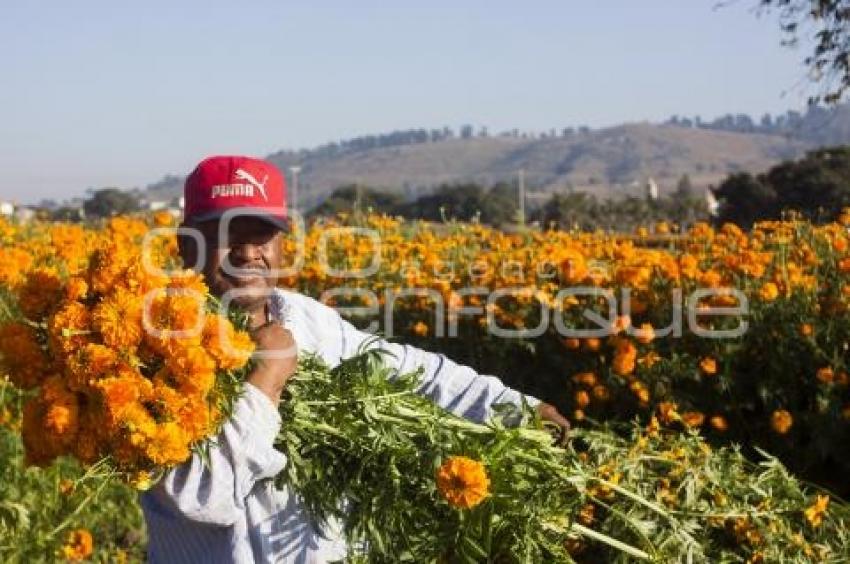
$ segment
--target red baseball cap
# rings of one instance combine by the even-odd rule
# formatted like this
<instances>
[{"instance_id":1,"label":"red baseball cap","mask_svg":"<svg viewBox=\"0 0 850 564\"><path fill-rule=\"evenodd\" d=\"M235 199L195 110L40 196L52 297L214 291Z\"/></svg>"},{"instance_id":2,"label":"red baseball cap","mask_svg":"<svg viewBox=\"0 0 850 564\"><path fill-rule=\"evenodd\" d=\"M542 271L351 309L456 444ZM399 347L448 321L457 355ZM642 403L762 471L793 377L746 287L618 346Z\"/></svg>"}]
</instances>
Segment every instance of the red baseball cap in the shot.
<instances>
[{"instance_id":1,"label":"red baseball cap","mask_svg":"<svg viewBox=\"0 0 850 564\"><path fill-rule=\"evenodd\" d=\"M184 187L185 219L196 221L205 221L219 218L227 211L236 208L242 208L282 229L287 228L286 192L285 181L279 170L273 165L263 160L242 156L213 156L202 160L187 178Z\"/></svg>"}]
</instances>

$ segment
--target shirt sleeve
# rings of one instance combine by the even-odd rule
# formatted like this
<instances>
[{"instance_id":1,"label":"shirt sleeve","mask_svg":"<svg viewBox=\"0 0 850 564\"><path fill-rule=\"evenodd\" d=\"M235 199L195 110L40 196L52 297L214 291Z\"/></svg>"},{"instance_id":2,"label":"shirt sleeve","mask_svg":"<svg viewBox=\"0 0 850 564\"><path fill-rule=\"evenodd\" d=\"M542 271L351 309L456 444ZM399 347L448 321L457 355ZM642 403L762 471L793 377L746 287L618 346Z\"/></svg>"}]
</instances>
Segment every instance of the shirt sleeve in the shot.
<instances>
[{"instance_id":1,"label":"shirt sleeve","mask_svg":"<svg viewBox=\"0 0 850 564\"><path fill-rule=\"evenodd\" d=\"M231 526L244 511L244 501L257 481L275 476L285 467L286 457L272 447L281 423L280 415L271 400L256 387L246 382L243 395L236 402L232 416L223 426L217 437L209 443L206 460L196 453L186 462L173 468L146 494L154 497L159 505L170 509L191 520L214 525Z\"/></svg>"},{"instance_id":2,"label":"shirt sleeve","mask_svg":"<svg viewBox=\"0 0 850 564\"><path fill-rule=\"evenodd\" d=\"M390 342L383 339L376 339L375 335L361 331L338 315L342 342L342 358L354 356L366 341L369 348L382 348L391 353L385 360L400 373L408 373L422 367L424 372L417 391L454 414L480 423L487 421L493 414L493 406L500 404L510 404L520 407L524 401L533 408L541 401L505 386L497 377L479 374L470 367L456 363L442 354L430 352L408 345Z\"/></svg>"}]
</instances>

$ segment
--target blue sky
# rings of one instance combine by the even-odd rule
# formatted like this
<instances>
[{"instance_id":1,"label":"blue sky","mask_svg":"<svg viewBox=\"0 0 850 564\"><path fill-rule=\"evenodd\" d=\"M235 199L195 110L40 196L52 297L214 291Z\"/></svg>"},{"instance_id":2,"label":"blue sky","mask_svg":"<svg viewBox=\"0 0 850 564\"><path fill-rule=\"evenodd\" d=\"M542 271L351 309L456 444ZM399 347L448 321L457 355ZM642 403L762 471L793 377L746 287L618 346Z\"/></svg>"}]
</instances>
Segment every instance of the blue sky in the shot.
<instances>
[{"instance_id":1,"label":"blue sky","mask_svg":"<svg viewBox=\"0 0 850 564\"><path fill-rule=\"evenodd\" d=\"M598 127L629 121L660 121L673 114L715 116L729 112L758 114L805 107L804 51L785 49L775 16L757 17L752 9L757 0L739 0L716 10L717 0L504 1L500 0L356 1L333 0L309 2L263 0L239 2L200 0L126 2L82 0L5 3L0 23L0 116L1 198L33 203L45 196L62 200L100 186L141 187L168 173L183 174L208 153L267 154L279 149L307 147L356 135L416 127L457 127L467 122L496 131L517 127L528 131L579 125Z\"/></svg>"}]
</instances>

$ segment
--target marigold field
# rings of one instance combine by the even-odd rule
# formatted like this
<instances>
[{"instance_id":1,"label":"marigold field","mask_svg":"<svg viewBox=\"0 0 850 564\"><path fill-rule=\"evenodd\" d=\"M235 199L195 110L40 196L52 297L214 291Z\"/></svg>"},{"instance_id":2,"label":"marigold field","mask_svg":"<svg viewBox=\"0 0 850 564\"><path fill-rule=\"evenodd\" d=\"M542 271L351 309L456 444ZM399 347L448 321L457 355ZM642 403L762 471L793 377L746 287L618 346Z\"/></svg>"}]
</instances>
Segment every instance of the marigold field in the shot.
<instances>
[{"instance_id":1,"label":"marigold field","mask_svg":"<svg viewBox=\"0 0 850 564\"><path fill-rule=\"evenodd\" d=\"M761 450L777 457L796 475L831 492L805 508L808 526L818 527L832 500L850 494L850 390L850 233L850 211L833 224L817 225L793 219L756 225L752 230L697 224L685 232L663 223L631 234L523 230L508 233L471 223L411 223L376 215L341 217L296 228L284 241L284 256L291 258L279 282L336 306L354 323L453 358L553 404L577 427L596 423L658 425L667 432L699 432L714 446L740 444L746 457L759 458ZM85 470L65 458L45 468L25 466L23 441L50 447L50 437L21 437L27 388L34 386L46 367L40 366L39 345L25 329L2 321L21 313L30 317L57 310L69 298L65 281L91 269L92 248L107 249L114 256L154 252L158 263L177 258L173 218L159 213L151 217L118 217L97 226L59 223L0 224L0 357L6 372L0 386L0 559L137 560L144 556L144 528L133 489L101 479L107 470L96 465ZM69 312L51 317L53 336L85 331L91 321ZM442 470L443 481L460 472L475 473L474 463L460 460ZM109 320L120 342L120 306ZM574 334L597 328L605 324L605 335ZM720 339L706 336L708 331L728 333ZM475 478L480 490L486 489L484 477Z\"/></svg>"}]
</instances>

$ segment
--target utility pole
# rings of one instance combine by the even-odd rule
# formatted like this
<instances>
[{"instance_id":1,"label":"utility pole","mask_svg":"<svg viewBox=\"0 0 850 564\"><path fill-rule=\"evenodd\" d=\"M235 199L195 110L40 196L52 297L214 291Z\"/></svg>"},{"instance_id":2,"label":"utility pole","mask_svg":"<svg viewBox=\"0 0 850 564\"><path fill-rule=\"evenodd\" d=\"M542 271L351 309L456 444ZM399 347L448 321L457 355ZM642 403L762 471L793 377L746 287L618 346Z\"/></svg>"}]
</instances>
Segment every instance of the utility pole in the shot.
<instances>
[{"instance_id":1,"label":"utility pole","mask_svg":"<svg viewBox=\"0 0 850 564\"><path fill-rule=\"evenodd\" d=\"M520 168L518 172L518 181L519 215L519 223L524 226L525 223L525 190L524 173L524 169Z\"/></svg>"},{"instance_id":2,"label":"utility pole","mask_svg":"<svg viewBox=\"0 0 850 564\"><path fill-rule=\"evenodd\" d=\"M289 170L291 174L292 182L292 195L291 199L293 211L298 212L298 174L302 168L299 166L290 166Z\"/></svg>"}]
</instances>

